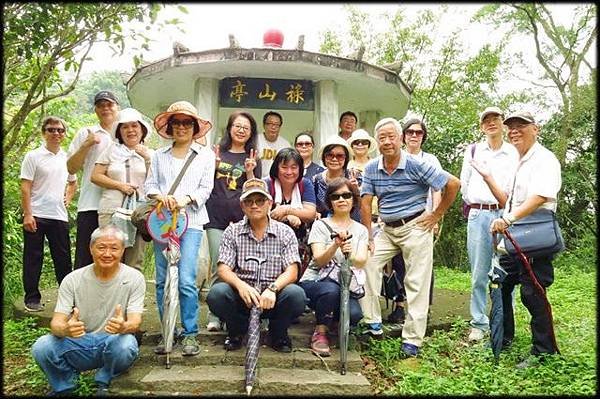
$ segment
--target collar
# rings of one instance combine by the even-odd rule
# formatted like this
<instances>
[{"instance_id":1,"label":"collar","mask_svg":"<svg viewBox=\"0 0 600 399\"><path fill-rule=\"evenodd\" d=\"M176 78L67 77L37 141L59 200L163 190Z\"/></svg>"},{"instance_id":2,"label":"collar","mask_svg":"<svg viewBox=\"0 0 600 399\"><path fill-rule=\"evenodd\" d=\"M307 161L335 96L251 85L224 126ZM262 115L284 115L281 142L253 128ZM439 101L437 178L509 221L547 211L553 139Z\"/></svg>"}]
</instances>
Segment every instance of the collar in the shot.
<instances>
[{"instance_id":1,"label":"collar","mask_svg":"<svg viewBox=\"0 0 600 399\"><path fill-rule=\"evenodd\" d=\"M56 154L49 150L44 143L39 148L42 153L47 155L48 154L55 156L55 155L59 155L64 152L61 146L59 149L57 153Z\"/></svg>"},{"instance_id":2,"label":"collar","mask_svg":"<svg viewBox=\"0 0 600 399\"><path fill-rule=\"evenodd\" d=\"M541 148L541 144L540 143L536 141L534 144L520 160L521 163L529 160L538 149Z\"/></svg>"},{"instance_id":3,"label":"collar","mask_svg":"<svg viewBox=\"0 0 600 399\"><path fill-rule=\"evenodd\" d=\"M199 144L193 141L188 151L191 150L199 154L201 150L203 147ZM164 153L171 151L171 150L173 146L171 145L170 145L157 150Z\"/></svg>"},{"instance_id":4,"label":"collar","mask_svg":"<svg viewBox=\"0 0 600 399\"><path fill-rule=\"evenodd\" d=\"M509 154L511 145L505 141L502 141L501 147L497 150L497 151ZM481 143L483 147L482 150L496 151L490 147L488 140L485 140Z\"/></svg>"},{"instance_id":5,"label":"collar","mask_svg":"<svg viewBox=\"0 0 600 399\"><path fill-rule=\"evenodd\" d=\"M407 158L410 154L401 149L400 160L395 170L402 170L406 168ZM383 155L378 156L378 169L381 170L385 171L383 161Z\"/></svg>"}]
</instances>

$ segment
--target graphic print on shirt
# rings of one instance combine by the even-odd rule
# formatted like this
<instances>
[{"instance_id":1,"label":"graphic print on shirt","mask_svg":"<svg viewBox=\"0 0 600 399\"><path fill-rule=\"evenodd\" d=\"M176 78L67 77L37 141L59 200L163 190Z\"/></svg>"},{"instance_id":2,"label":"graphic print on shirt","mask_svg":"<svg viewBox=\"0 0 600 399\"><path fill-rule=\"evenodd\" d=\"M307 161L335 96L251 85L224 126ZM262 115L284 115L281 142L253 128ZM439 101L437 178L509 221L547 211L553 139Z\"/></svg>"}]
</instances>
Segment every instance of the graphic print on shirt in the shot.
<instances>
[{"instance_id":1,"label":"graphic print on shirt","mask_svg":"<svg viewBox=\"0 0 600 399\"><path fill-rule=\"evenodd\" d=\"M239 163L232 165L226 162L221 161L217 169L216 174L216 179L226 179L227 189L234 191L238 188L238 179L243 176L245 170L243 165Z\"/></svg>"}]
</instances>

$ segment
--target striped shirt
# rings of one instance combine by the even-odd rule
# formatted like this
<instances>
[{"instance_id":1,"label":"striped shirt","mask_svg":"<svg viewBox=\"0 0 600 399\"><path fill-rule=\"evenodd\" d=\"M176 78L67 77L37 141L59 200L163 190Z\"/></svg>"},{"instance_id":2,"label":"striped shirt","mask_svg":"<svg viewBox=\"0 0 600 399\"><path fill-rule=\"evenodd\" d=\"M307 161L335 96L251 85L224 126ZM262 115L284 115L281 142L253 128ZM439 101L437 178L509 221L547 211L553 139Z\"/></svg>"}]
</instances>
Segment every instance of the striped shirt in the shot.
<instances>
[{"instance_id":1,"label":"striped shirt","mask_svg":"<svg viewBox=\"0 0 600 399\"><path fill-rule=\"evenodd\" d=\"M260 241L255 237L246 216L244 219L227 227L223 234L219 249L218 264L222 263L230 267L240 279L250 285L255 286L257 275L257 261L246 261L247 257L254 257L267 262L261 265L260 272L261 292L291 265L301 263L298 251L298 243L292 228L283 223L270 219L264 236Z\"/></svg>"},{"instance_id":2,"label":"striped shirt","mask_svg":"<svg viewBox=\"0 0 600 399\"><path fill-rule=\"evenodd\" d=\"M201 229L209 220L205 204L211 193L214 184L215 156L213 152L206 147L193 142L184 160L176 158L172 155L172 146L167 146L156 151L152 157L151 168L144 186L147 197L158 194L166 195L193 150L197 155L193 160L184 174L173 195L178 198L188 195L194 200L186 206L188 217L188 228Z\"/></svg>"},{"instance_id":3,"label":"striped shirt","mask_svg":"<svg viewBox=\"0 0 600 399\"><path fill-rule=\"evenodd\" d=\"M430 187L437 191L442 189L447 183L449 175L446 171L418 158L411 156L402 149L398 165L391 175L386 172L383 165L383 157L380 156L372 160L366 165L361 190L361 195L372 195L377 196L379 203L379 213L382 220L388 223L410 216L418 212L425 210L428 193Z\"/></svg>"}]
</instances>

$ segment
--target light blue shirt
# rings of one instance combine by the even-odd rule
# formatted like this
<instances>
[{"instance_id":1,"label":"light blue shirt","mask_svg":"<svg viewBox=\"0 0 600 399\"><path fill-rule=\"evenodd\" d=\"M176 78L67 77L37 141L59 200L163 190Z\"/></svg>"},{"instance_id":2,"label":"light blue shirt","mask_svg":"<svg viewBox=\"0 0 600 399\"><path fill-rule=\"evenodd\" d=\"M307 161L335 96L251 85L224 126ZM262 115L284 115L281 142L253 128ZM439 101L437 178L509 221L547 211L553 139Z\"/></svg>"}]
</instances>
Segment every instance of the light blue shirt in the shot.
<instances>
[{"instance_id":1,"label":"light blue shirt","mask_svg":"<svg viewBox=\"0 0 600 399\"><path fill-rule=\"evenodd\" d=\"M386 172L383 165L383 157L380 156L372 160L366 165L361 190L361 195L373 195L378 197L379 214L382 220L389 223L412 215L418 212L425 210L428 193L430 187L437 191L442 189L447 183L449 175L446 171L420 159L412 156L402 150L399 164L391 175Z\"/></svg>"},{"instance_id":2,"label":"light blue shirt","mask_svg":"<svg viewBox=\"0 0 600 399\"><path fill-rule=\"evenodd\" d=\"M202 229L204 224L208 223L209 219L205 204L213 188L215 168L215 157L214 152L205 147L193 142L184 160L175 158L172 153L172 146L164 147L156 151L152 157L150 172L144 186L147 197L158 194L166 195L192 151L197 153L177 187L173 195L178 198L189 195L194 201L186 206L188 217L188 228Z\"/></svg>"}]
</instances>

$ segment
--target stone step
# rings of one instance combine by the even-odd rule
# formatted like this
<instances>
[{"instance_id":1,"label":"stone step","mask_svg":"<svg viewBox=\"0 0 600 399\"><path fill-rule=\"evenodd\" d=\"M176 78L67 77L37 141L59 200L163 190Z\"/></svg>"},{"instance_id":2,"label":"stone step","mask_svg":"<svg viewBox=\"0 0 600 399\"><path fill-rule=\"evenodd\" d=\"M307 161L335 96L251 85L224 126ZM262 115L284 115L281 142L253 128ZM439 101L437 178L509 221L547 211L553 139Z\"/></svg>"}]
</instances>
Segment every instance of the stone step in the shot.
<instances>
[{"instance_id":1,"label":"stone step","mask_svg":"<svg viewBox=\"0 0 600 399\"><path fill-rule=\"evenodd\" d=\"M340 369L340 354L338 349L332 349L330 357L319 357L315 355L306 347L295 347L291 353L280 353L267 346L260 347L258 363L259 367L288 369L327 370L335 371ZM225 351L222 346L204 345L200 339L201 353L197 356L182 356L180 346L174 348L170 356L170 364L189 367L222 365L239 366L244 366L244 362L246 351L245 347L235 351ZM142 365L165 365L166 355L157 355L153 353L154 346L141 345L140 350L140 355L135 367ZM362 359L357 351L349 351L347 358L347 371L352 372L359 372L363 365Z\"/></svg>"},{"instance_id":2,"label":"stone step","mask_svg":"<svg viewBox=\"0 0 600 399\"><path fill-rule=\"evenodd\" d=\"M189 394L194 395L236 395L245 394L244 368L240 366L223 366L213 365L189 367L174 364L170 370L160 366L153 366L135 367L112 381L110 391L117 394L148 395L161 393L172 396ZM368 395L372 394L369 382L361 373L348 372L345 376L336 371L270 368L272 367L259 367L252 394L257 395L281 396L288 395L316 396L329 395Z\"/></svg>"}]
</instances>

